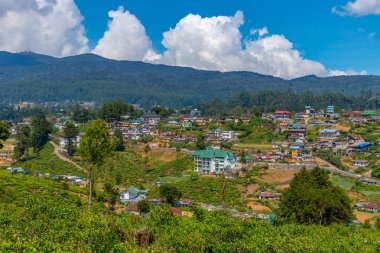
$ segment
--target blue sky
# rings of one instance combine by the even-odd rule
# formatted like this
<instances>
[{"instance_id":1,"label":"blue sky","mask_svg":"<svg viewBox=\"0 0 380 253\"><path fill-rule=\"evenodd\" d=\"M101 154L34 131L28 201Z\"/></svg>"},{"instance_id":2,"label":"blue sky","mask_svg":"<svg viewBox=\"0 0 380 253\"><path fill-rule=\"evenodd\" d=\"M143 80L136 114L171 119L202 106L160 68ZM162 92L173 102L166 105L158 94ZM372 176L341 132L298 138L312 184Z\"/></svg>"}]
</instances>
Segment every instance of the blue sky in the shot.
<instances>
[{"instance_id":1,"label":"blue sky","mask_svg":"<svg viewBox=\"0 0 380 253\"><path fill-rule=\"evenodd\" d=\"M94 53L110 59L144 61L149 63L191 67L199 69L223 71L250 71L290 79L308 75L328 76L341 75L375 74L380 75L380 0L213 0L15 0L1 2L0 10L0 50L12 52L31 51L38 53L61 57L86 53Z\"/></svg>"},{"instance_id":2,"label":"blue sky","mask_svg":"<svg viewBox=\"0 0 380 253\"><path fill-rule=\"evenodd\" d=\"M91 46L95 45L107 28L107 23L109 19L107 14L109 10L115 10L119 6L123 6L138 18L145 27L148 35L151 39L156 50L163 51L162 40L162 33L175 26L178 21L190 13L198 14L204 17L219 16L223 15L228 16L234 15L236 11L243 10L245 22L241 29L243 36L248 36L251 28L268 27L270 33L283 35L294 44L295 48L302 52L304 57L320 62L331 69L347 69L364 70L372 74L380 74L380 42L378 36L380 36L380 16L372 15L360 17L340 16L331 11L333 7L345 5L347 1L283 0L168 0L161 1L152 0L75 0L84 18L84 23Z\"/></svg>"}]
</instances>

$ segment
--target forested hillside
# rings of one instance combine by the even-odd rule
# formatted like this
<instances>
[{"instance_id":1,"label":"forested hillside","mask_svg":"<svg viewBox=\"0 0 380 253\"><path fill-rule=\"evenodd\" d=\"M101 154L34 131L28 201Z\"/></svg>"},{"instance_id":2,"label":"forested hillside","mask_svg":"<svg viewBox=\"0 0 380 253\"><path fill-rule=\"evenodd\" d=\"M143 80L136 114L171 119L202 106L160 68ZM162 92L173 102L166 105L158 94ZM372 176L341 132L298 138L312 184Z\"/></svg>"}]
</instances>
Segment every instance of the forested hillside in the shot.
<instances>
[{"instance_id":1,"label":"forested hillside","mask_svg":"<svg viewBox=\"0 0 380 253\"><path fill-rule=\"evenodd\" d=\"M303 111L306 105L312 106L315 109L324 109L329 105L335 105L337 109L354 110L363 110L368 109L377 110L380 106L380 97L377 95L374 96L371 92L363 92L357 97L344 95L340 93L332 93L314 94L311 92L297 93L289 91L259 91L252 93L242 93L234 95L227 99L216 99L196 106L208 115L231 114L244 114L260 112L272 112L277 109L285 109L293 111Z\"/></svg>"},{"instance_id":2,"label":"forested hillside","mask_svg":"<svg viewBox=\"0 0 380 253\"><path fill-rule=\"evenodd\" d=\"M380 91L380 77L374 76L356 76L321 78L310 76L288 81L278 78L247 72L230 72L224 73L212 71L202 71L189 68L155 65L139 62L109 60L96 55L89 54L63 58L59 59L32 53L25 53L13 54L5 52L0 52L0 101L8 102L31 101L37 102L75 100L103 102L117 100L144 105L162 104L168 106L185 106L208 101L215 98L225 98L241 92L253 92L262 90L291 91L298 93L308 90L319 93L327 91L338 92L348 95L359 96L362 91L371 91L373 95Z\"/></svg>"}]
</instances>

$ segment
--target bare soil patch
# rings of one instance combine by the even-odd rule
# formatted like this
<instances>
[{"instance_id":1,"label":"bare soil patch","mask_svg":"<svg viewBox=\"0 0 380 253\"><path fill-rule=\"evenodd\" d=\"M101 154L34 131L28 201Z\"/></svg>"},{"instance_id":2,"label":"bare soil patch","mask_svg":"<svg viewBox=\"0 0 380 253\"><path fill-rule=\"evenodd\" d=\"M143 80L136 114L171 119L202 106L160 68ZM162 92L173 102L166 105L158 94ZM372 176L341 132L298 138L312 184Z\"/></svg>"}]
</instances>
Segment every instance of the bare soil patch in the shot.
<instances>
[{"instance_id":1,"label":"bare soil patch","mask_svg":"<svg viewBox=\"0 0 380 253\"><path fill-rule=\"evenodd\" d=\"M300 172L297 170L281 170L273 169L269 169L264 171L263 170L261 178L259 180L269 184L282 183L286 182L291 180L297 172Z\"/></svg>"},{"instance_id":2,"label":"bare soil patch","mask_svg":"<svg viewBox=\"0 0 380 253\"><path fill-rule=\"evenodd\" d=\"M250 201L247 203L247 207L251 208L253 211L260 212L271 212L271 209L270 208L259 203L254 201Z\"/></svg>"},{"instance_id":3,"label":"bare soil patch","mask_svg":"<svg viewBox=\"0 0 380 253\"><path fill-rule=\"evenodd\" d=\"M367 220L369 220L370 225L371 224L375 224L375 221L374 220L370 220L374 217L378 216L380 214L376 213L359 212L355 212L354 214L359 222L363 223Z\"/></svg>"},{"instance_id":4,"label":"bare soil patch","mask_svg":"<svg viewBox=\"0 0 380 253\"><path fill-rule=\"evenodd\" d=\"M251 184L247 186L247 195L251 195L253 194L260 189L260 186L257 184Z\"/></svg>"},{"instance_id":5,"label":"bare soil patch","mask_svg":"<svg viewBox=\"0 0 380 253\"><path fill-rule=\"evenodd\" d=\"M349 131L350 129L350 127L349 126L345 126L340 124L336 124L334 127L335 129L343 131Z\"/></svg>"}]
</instances>

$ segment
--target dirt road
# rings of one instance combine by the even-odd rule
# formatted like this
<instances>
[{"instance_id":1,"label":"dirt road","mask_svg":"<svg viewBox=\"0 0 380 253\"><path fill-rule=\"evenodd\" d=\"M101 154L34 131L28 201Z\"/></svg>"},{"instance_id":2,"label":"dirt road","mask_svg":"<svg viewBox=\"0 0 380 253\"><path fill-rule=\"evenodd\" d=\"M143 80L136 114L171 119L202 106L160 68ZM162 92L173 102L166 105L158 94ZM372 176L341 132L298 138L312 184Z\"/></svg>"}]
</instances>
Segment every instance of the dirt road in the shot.
<instances>
[{"instance_id":1,"label":"dirt road","mask_svg":"<svg viewBox=\"0 0 380 253\"><path fill-rule=\"evenodd\" d=\"M59 146L55 143L52 141L48 142L54 147L54 152L56 156L60 159L73 165L79 169L84 171L87 172L87 170L82 167L75 162L70 159L62 154L61 154L59 150Z\"/></svg>"}]
</instances>

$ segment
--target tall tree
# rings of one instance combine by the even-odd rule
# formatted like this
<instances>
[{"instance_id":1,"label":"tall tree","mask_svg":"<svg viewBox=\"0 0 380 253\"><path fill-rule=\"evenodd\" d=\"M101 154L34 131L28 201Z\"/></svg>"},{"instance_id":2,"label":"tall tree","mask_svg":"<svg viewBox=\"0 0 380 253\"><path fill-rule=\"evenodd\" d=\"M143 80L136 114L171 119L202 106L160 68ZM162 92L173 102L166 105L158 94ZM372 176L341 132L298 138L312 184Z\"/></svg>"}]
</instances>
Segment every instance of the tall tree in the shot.
<instances>
[{"instance_id":1,"label":"tall tree","mask_svg":"<svg viewBox=\"0 0 380 253\"><path fill-rule=\"evenodd\" d=\"M2 142L8 139L8 138L10 134L9 130L9 126L6 122L2 121L0 121L0 149L3 148L3 144Z\"/></svg>"},{"instance_id":2,"label":"tall tree","mask_svg":"<svg viewBox=\"0 0 380 253\"><path fill-rule=\"evenodd\" d=\"M148 144L144 146L144 149L143 149L146 156L147 158L150 151L151 153L151 149L149 144Z\"/></svg>"},{"instance_id":3,"label":"tall tree","mask_svg":"<svg viewBox=\"0 0 380 253\"><path fill-rule=\"evenodd\" d=\"M163 107L156 107L152 109L153 111L154 112L164 118L165 116L166 118L169 114L170 116L171 110Z\"/></svg>"},{"instance_id":4,"label":"tall tree","mask_svg":"<svg viewBox=\"0 0 380 253\"><path fill-rule=\"evenodd\" d=\"M137 204L139 212L145 214L150 212L151 208L151 203L148 199L144 199L144 200L138 202Z\"/></svg>"},{"instance_id":5,"label":"tall tree","mask_svg":"<svg viewBox=\"0 0 380 253\"><path fill-rule=\"evenodd\" d=\"M82 108L78 105L76 105L76 106L72 112L72 120L74 120L76 122L82 123L86 123L90 120L93 119L95 115L94 115L95 113L89 109Z\"/></svg>"},{"instance_id":6,"label":"tall tree","mask_svg":"<svg viewBox=\"0 0 380 253\"><path fill-rule=\"evenodd\" d=\"M125 149L124 141L123 139L123 135L121 131L122 130L116 129L114 133L115 141L116 141L115 150L118 151L124 151Z\"/></svg>"},{"instance_id":7,"label":"tall tree","mask_svg":"<svg viewBox=\"0 0 380 253\"><path fill-rule=\"evenodd\" d=\"M62 137L67 141L66 149L67 153L67 156L72 156L74 153L74 141L77 137L79 133L79 130L72 121L67 121L63 129L63 133Z\"/></svg>"},{"instance_id":8,"label":"tall tree","mask_svg":"<svg viewBox=\"0 0 380 253\"><path fill-rule=\"evenodd\" d=\"M15 149L15 157L17 161L25 159L28 157L28 150L30 146L31 128L28 126L17 127L17 134L16 139L17 137L17 141L14 151Z\"/></svg>"},{"instance_id":9,"label":"tall tree","mask_svg":"<svg viewBox=\"0 0 380 253\"><path fill-rule=\"evenodd\" d=\"M108 122L116 120L118 121L121 120L121 116L128 114L133 115L134 113L134 107L131 105L118 101L114 101L109 103L103 104L103 105L99 112L100 118Z\"/></svg>"},{"instance_id":10,"label":"tall tree","mask_svg":"<svg viewBox=\"0 0 380 253\"><path fill-rule=\"evenodd\" d=\"M203 133L201 135L197 137L196 146L197 149L200 150L204 150L206 148L205 137Z\"/></svg>"},{"instance_id":11,"label":"tall tree","mask_svg":"<svg viewBox=\"0 0 380 253\"><path fill-rule=\"evenodd\" d=\"M51 124L47 120L44 114L40 113L36 113L32 118L32 122L31 143L32 148L33 147L34 151L38 153L42 148L48 141L49 139L49 135L51 132Z\"/></svg>"},{"instance_id":12,"label":"tall tree","mask_svg":"<svg viewBox=\"0 0 380 253\"><path fill-rule=\"evenodd\" d=\"M89 195L88 204L90 208L92 204L92 178L93 170L103 162L106 156L110 154L114 148L114 144L110 136L109 130L106 122L98 119L99 120L92 121L88 124L80 141L79 149L79 153L86 162L88 166L89 190Z\"/></svg>"},{"instance_id":13,"label":"tall tree","mask_svg":"<svg viewBox=\"0 0 380 253\"><path fill-rule=\"evenodd\" d=\"M172 205L182 197L182 193L175 185L169 184L165 184L159 187L161 188L159 190L161 197L166 198L167 203L171 204Z\"/></svg>"},{"instance_id":14,"label":"tall tree","mask_svg":"<svg viewBox=\"0 0 380 253\"><path fill-rule=\"evenodd\" d=\"M380 179L380 168L376 168L374 169L373 169L371 174L373 178L374 176L375 178Z\"/></svg>"},{"instance_id":15,"label":"tall tree","mask_svg":"<svg viewBox=\"0 0 380 253\"><path fill-rule=\"evenodd\" d=\"M282 212L287 220L297 222L303 224L309 224L328 225L332 223L344 223L353 218L353 216L350 199L348 197L342 189L332 184L329 178L327 171L319 168L315 168L308 172L304 167L300 172L296 174L290 185L290 188L286 190L280 205Z\"/></svg>"}]
</instances>

